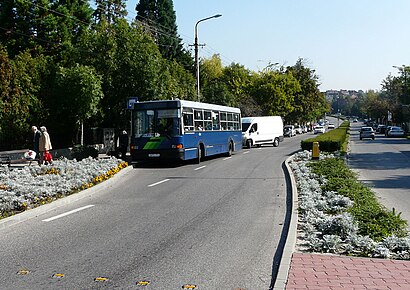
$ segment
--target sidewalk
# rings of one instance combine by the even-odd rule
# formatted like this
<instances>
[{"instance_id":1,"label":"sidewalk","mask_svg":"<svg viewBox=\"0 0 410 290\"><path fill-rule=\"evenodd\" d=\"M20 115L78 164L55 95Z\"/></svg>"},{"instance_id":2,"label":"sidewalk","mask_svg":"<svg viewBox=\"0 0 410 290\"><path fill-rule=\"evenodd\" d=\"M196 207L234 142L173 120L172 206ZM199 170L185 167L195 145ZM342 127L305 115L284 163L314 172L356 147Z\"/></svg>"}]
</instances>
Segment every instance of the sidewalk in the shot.
<instances>
[{"instance_id":1,"label":"sidewalk","mask_svg":"<svg viewBox=\"0 0 410 290\"><path fill-rule=\"evenodd\" d=\"M287 290L296 289L395 289L410 289L410 261L394 260L340 256L321 254L293 253L292 260L286 287Z\"/></svg>"}]
</instances>

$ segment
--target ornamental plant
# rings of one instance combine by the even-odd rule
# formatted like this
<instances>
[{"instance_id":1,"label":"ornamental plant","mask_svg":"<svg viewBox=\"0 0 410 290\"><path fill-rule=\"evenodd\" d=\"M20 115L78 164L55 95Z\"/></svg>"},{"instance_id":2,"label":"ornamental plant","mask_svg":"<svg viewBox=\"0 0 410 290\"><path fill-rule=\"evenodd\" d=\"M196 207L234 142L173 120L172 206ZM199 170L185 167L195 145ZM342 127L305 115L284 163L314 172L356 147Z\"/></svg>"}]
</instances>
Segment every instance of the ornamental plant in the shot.
<instances>
[{"instance_id":1,"label":"ornamental plant","mask_svg":"<svg viewBox=\"0 0 410 290\"><path fill-rule=\"evenodd\" d=\"M111 177L129 164L114 157L106 159L96 159L89 157L80 161L64 159L58 160L54 160L53 165L31 166L27 166L20 170L11 170L6 167L0 167L0 219L31 208L50 202L54 200L93 186Z\"/></svg>"},{"instance_id":2,"label":"ornamental plant","mask_svg":"<svg viewBox=\"0 0 410 290\"><path fill-rule=\"evenodd\" d=\"M355 174L345 165L343 161L332 154L321 154L319 161L311 162L311 152L303 151L292 156L290 164L297 183L299 208L299 228L302 232L299 236L300 243L306 246L308 251L372 257L399 259L410 259L410 238L406 229L406 221L402 220L394 211L389 211L379 204L372 191L358 181Z\"/></svg>"}]
</instances>

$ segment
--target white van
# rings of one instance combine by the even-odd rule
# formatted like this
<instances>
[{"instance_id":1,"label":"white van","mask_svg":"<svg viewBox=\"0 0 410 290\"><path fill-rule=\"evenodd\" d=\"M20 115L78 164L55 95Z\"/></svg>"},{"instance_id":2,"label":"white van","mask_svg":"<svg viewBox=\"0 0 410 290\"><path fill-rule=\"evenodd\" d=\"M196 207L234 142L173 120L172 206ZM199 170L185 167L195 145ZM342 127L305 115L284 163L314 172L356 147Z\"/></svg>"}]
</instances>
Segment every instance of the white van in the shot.
<instances>
[{"instance_id":1,"label":"white van","mask_svg":"<svg viewBox=\"0 0 410 290\"><path fill-rule=\"evenodd\" d=\"M280 145L278 144L283 141L283 122L281 116L264 116L260 117L246 117L241 119L242 125L242 135L243 145L248 148L250 148L255 145L259 146L263 144L271 144L276 147Z\"/></svg>"}]
</instances>

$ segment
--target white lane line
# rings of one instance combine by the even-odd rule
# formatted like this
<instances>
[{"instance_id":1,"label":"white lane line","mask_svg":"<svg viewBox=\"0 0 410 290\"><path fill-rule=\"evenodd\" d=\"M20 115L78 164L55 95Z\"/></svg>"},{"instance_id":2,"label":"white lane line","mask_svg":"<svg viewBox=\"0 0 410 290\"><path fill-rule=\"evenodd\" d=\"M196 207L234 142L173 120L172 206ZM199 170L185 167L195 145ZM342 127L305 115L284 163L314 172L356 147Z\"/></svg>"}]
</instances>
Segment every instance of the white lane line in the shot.
<instances>
[{"instance_id":1,"label":"white lane line","mask_svg":"<svg viewBox=\"0 0 410 290\"><path fill-rule=\"evenodd\" d=\"M158 182L148 185L148 187L152 187L160 184L166 182L170 180L171 179L165 179L163 180Z\"/></svg>"},{"instance_id":2,"label":"white lane line","mask_svg":"<svg viewBox=\"0 0 410 290\"><path fill-rule=\"evenodd\" d=\"M195 169L194 170L194 171L202 169L206 167L205 165L200 167L199 167Z\"/></svg>"},{"instance_id":3,"label":"white lane line","mask_svg":"<svg viewBox=\"0 0 410 290\"><path fill-rule=\"evenodd\" d=\"M68 215L81 211L95 206L93 205L88 205L86 206L72 210L62 214L46 219L42 220L44 222L49 222Z\"/></svg>"},{"instance_id":4,"label":"white lane line","mask_svg":"<svg viewBox=\"0 0 410 290\"><path fill-rule=\"evenodd\" d=\"M244 152L243 153L243 154L247 154L251 151L246 151Z\"/></svg>"},{"instance_id":5,"label":"white lane line","mask_svg":"<svg viewBox=\"0 0 410 290\"><path fill-rule=\"evenodd\" d=\"M231 157L227 157L222 160L227 160L233 158Z\"/></svg>"}]
</instances>

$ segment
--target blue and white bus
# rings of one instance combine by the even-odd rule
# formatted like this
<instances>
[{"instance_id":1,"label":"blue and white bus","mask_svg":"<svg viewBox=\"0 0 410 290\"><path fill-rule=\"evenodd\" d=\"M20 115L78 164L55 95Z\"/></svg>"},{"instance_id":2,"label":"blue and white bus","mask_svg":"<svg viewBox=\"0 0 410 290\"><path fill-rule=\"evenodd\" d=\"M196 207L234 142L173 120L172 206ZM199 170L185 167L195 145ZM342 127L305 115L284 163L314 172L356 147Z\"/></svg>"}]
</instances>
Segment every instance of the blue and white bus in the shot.
<instances>
[{"instance_id":1,"label":"blue and white bus","mask_svg":"<svg viewBox=\"0 0 410 290\"><path fill-rule=\"evenodd\" d=\"M231 107L181 100L163 100L157 101L136 102L132 105L131 144L130 149L133 162L144 160L188 160L195 159L199 162L206 156L225 154L229 156L235 151L242 150L241 116L240 109Z\"/></svg>"}]
</instances>

